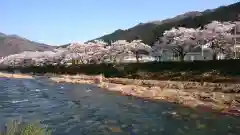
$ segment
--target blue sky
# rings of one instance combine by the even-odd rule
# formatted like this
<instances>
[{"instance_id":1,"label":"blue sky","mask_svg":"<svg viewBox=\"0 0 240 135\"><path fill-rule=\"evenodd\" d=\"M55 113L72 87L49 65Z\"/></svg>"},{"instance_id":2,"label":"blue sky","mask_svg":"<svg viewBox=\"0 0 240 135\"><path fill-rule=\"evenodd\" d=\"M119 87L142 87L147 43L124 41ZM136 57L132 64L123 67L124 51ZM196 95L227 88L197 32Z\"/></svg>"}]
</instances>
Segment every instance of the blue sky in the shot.
<instances>
[{"instance_id":1,"label":"blue sky","mask_svg":"<svg viewBox=\"0 0 240 135\"><path fill-rule=\"evenodd\" d=\"M238 1L236 0L1 0L0 11L1 15L0 28L0 32L8 34L15 34L27 38L31 40L45 43L53 45L59 45L75 41L83 42L112 32L117 29L124 29L129 28L141 22L146 22L156 20L160 20L175 16L182 13L190 11L201 11L206 9L219 7L221 5L227 5Z\"/></svg>"}]
</instances>

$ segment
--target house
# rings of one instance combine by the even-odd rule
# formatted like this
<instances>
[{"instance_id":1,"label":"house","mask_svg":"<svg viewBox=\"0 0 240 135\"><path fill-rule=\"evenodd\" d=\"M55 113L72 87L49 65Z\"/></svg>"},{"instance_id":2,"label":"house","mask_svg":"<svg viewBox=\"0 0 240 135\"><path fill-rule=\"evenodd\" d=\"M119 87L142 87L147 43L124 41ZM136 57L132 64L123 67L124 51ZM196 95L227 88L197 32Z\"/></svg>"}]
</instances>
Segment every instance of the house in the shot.
<instances>
[{"instance_id":1,"label":"house","mask_svg":"<svg viewBox=\"0 0 240 135\"><path fill-rule=\"evenodd\" d=\"M159 48L155 48L153 49L161 50L161 52L156 52L160 54L159 58L157 59L160 61L179 61L179 58L175 56L174 51L173 53L173 48L176 46L163 46Z\"/></svg>"},{"instance_id":2,"label":"house","mask_svg":"<svg viewBox=\"0 0 240 135\"><path fill-rule=\"evenodd\" d=\"M205 60L212 60L213 58L213 54L211 49L205 49L201 47L197 47L193 49L185 55L184 59L185 61L189 61L200 60L198 61Z\"/></svg>"},{"instance_id":3,"label":"house","mask_svg":"<svg viewBox=\"0 0 240 135\"><path fill-rule=\"evenodd\" d=\"M189 61L200 60L198 61L205 60L213 60L213 53L211 49L203 46L198 46L200 47L197 47L190 49L190 52L186 53L184 57L184 61ZM175 55L173 50L175 46L165 46L160 49L162 49L160 62L161 61L180 61L180 58ZM225 55L223 54L218 54L217 57L217 59L224 59L225 57Z\"/></svg>"}]
</instances>

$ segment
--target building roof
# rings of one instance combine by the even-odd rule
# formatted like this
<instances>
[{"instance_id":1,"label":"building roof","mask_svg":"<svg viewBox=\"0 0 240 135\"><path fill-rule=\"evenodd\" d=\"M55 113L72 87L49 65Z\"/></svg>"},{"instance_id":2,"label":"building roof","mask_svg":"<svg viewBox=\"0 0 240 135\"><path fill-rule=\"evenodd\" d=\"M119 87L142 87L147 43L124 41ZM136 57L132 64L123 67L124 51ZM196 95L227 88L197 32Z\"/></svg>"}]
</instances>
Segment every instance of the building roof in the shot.
<instances>
[{"instance_id":1,"label":"building roof","mask_svg":"<svg viewBox=\"0 0 240 135\"><path fill-rule=\"evenodd\" d=\"M197 46L199 47L192 48L191 51L192 52L201 52L202 50L201 46Z\"/></svg>"}]
</instances>

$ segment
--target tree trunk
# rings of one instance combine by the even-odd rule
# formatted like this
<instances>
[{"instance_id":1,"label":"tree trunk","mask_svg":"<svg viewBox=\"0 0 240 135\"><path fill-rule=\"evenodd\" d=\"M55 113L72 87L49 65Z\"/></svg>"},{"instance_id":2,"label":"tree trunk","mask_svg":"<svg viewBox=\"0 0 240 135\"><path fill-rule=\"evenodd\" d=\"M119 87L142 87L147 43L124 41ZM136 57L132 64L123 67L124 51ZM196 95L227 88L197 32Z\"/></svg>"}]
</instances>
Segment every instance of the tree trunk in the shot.
<instances>
[{"instance_id":1,"label":"tree trunk","mask_svg":"<svg viewBox=\"0 0 240 135\"><path fill-rule=\"evenodd\" d=\"M182 53L180 55L180 61L183 62L184 60L185 55Z\"/></svg>"},{"instance_id":2,"label":"tree trunk","mask_svg":"<svg viewBox=\"0 0 240 135\"><path fill-rule=\"evenodd\" d=\"M112 60L113 58L113 63L117 63L117 62L116 58L118 57L113 57Z\"/></svg>"},{"instance_id":3,"label":"tree trunk","mask_svg":"<svg viewBox=\"0 0 240 135\"><path fill-rule=\"evenodd\" d=\"M75 65L75 61L76 60L72 59L72 65Z\"/></svg>"},{"instance_id":4,"label":"tree trunk","mask_svg":"<svg viewBox=\"0 0 240 135\"><path fill-rule=\"evenodd\" d=\"M84 64L84 62L83 57L80 57L79 59L81 63L78 64Z\"/></svg>"},{"instance_id":5,"label":"tree trunk","mask_svg":"<svg viewBox=\"0 0 240 135\"><path fill-rule=\"evenodd\" d=\"M138 53L136 53L136 58L138 64L139 62L139 57Z\"/></svg>"},{"instance_id":6,"label":"tree trunk","mask_svg":"<svg viewBox=\"0 0 240 135\"><path fill-rule=\"evenodd\" d=\"M217 60L217 53L215 52L213 52L213 56L212 56L214 61Z\"/></svg>"}]
</instances>

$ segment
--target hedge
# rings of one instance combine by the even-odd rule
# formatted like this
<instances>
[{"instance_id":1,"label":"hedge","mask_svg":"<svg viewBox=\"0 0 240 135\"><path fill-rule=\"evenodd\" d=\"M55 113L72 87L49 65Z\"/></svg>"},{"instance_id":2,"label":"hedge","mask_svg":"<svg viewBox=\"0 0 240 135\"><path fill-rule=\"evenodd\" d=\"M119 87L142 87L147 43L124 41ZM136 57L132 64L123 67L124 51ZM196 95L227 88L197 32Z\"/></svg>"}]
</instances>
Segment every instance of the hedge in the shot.
<instances>
[{"instance_id":1,"label":"hedge","mask_svg":"<svg viewBox=\"0 0 240 135\"><path fill-rule=\"evenodd\" d=\"M152 78L145 78L148 79L159 79L156 77L166 73L173 73L178 74L182 72L197 74L203 74L201 73L216 71L222 75L227 76L236 76L240 75L240 60L219 60L215 61L204 61L182 62L158 62L140 63L136 63L114 64L94 64L74 65L66 67L64 66L56 66L48 65L41 67L19 67L11 68L13 67L3 68L0 70L6 70L10 72L17 70L23 73L27 73L31 72L36 73L46 73L67 74L82 74L93 75L102 74L107 77L119 77L138 78L140 73L151 74ZM144 77L140 77L141 78L145 79Z\"/></svg>"}]
</instances>

